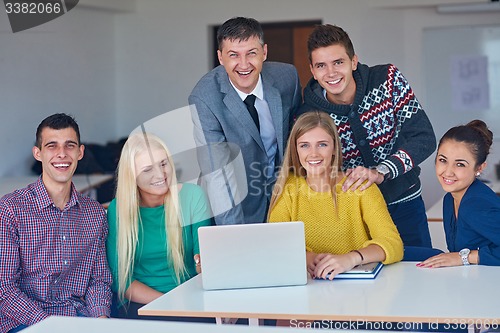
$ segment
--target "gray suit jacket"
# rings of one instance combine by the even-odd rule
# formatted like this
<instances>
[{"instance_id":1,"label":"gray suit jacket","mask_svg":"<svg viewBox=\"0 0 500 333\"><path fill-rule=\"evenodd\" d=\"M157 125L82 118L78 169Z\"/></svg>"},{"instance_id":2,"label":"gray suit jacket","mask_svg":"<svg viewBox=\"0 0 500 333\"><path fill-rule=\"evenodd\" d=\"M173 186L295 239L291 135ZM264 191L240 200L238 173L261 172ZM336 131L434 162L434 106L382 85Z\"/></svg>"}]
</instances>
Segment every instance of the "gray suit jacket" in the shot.
<instances>
[{"instance_id":1,"label":"gray suit jacket","mask_svg":"<svg viewBox=\"0 0 500 333\"><path fill-rule=\"evenodd\" d=\"M275 181L275 174L270 180L266 175L265 168L269 167L268 158L260 135L247 109L230 82L227 74L223 66L218 66L200 79L189 97L195 130L195 140L198 146L210 147L199 154L199 163L203 175L222 169L218 176L225 180L208 180L208 182L216 182L220 185L217 190L207 190L211 203L229 195L232 199L231 209L221 214L214 212L217 224L255 223L265 221L272 187ZM264 94L264 98L268 104L276 133L278 149L275 162L276 168L280 166L294 114L302 102L301 88L297 72L293 65L273 62L264 62L261 74ZM243 156L244 170L240 170L236 167L224 168L239 156ZM237 179L246 179L244 184ZM242 193L245 198L238 198Z\"/></svg>"}]
</instances>

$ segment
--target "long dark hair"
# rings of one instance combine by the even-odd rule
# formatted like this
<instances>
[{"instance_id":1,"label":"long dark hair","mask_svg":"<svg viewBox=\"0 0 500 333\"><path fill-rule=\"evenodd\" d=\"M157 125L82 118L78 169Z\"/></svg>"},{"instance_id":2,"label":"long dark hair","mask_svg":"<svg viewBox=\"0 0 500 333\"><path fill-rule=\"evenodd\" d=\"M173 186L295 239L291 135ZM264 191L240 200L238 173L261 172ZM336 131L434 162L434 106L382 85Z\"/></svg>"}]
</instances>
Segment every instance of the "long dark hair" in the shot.
<instances>
[{"instance_id":1,"label":"long dark hair","mask_svg":"<svg viewBox=\"0 0 500 333\"><path fill-rule=\"evenodd\" d=\"M488 128L484 121L476 119L464 125L454 127L448 130L439 141L438 149L444 141L452 140L465 143L469 148L472 154L474 155L476 162L475 167L485 162L493 142L493 133Z\"/></svg>"}]
</instances>

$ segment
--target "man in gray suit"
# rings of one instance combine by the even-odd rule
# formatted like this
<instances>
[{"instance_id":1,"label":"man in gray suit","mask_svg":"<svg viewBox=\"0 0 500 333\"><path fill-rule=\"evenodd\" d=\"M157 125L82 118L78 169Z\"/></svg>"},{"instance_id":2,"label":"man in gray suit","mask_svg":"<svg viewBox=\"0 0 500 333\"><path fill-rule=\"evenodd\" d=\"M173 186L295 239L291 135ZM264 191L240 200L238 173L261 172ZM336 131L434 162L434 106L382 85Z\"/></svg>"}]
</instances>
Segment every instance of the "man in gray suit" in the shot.
<instances>
[{"instance_id":1,"label":"man in gray suit","mask_svg":"<svg viewBox=\"0 0 500 333\"><path fill-rule=\"evenodd\" d=\"M199 155L199 162L215 218L217 224L256 223L266 221L268 205L277 170L280 167L293 116L302 101L300 82L294 65L272 62L264 62L267 57L267 46L264 42L262 29L258 21L250 18L236 17L225 22L217 32L218 48L217 55L221 65L206 74L197 84L189 97L195 130L195 140L198 146L204 146ZM242 157L242 166L238 167L237 160Z\"/></svg>"}]
</instances>

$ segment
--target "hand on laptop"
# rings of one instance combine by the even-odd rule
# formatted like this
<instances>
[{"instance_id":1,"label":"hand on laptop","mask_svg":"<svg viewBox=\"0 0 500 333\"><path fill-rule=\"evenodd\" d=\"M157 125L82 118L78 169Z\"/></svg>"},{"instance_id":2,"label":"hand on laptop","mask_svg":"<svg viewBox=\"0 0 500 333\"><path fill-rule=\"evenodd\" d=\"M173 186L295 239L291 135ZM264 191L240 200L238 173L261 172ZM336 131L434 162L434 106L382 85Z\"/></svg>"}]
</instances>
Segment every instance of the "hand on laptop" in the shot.
<instances>
[{"instance_id":1,"label":"hand on laptop","mask_svg":"<svg viewBox=\"0 0 500 333\"><path fill-rule=\"evenodd\" d=\"M201 273L201 258L199 254L195 254L194 256L195 266L196 271L198 274Z\"/></svg>"}]
</instances>

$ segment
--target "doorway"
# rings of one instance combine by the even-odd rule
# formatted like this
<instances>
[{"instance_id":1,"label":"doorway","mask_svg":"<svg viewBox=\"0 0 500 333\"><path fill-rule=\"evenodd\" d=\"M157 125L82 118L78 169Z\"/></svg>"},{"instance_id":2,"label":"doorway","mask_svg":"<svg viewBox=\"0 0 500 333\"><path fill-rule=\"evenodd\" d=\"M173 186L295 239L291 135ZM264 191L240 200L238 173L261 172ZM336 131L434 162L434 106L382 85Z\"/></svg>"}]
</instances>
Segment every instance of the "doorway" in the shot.
<instances>
[{"instance_id":1,"label":"doorway","mask_svg":"<svg viewBox=\"0 0 500 333\"><path fill-rule=\"evenodd\" d=\"M322 24L322 20L312 20L308 21L299 21L279 22L261 23L264 33L265 42L268 46L268 52L267 61L275 61L293 64L296 67L302 87L306 87L305 86L311 77L307 52L307 40L309 35L317 24ZM219 66L219 63L216 52L218 47L216 35L219 25L212 27L213 39L213 67Z\"/></svg>"}]
</instances>

